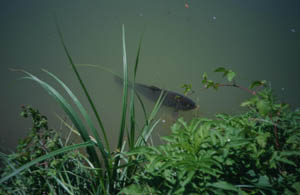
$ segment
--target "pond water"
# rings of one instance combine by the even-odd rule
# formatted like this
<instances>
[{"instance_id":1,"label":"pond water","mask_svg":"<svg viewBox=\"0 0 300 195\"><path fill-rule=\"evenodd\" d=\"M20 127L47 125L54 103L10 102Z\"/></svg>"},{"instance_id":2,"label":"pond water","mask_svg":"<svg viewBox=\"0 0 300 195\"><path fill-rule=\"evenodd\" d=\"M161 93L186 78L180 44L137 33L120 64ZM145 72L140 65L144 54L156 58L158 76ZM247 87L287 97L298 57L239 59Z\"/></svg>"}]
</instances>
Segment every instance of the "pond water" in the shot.
<instances>
[{"instance_id":1,"label":"pond water","mask_svg":"<svg viewBox=\"0 0 300 195\"><path fill-rule=\"evenodd\" d=\"M129 66L132 70L140 37L144 31L144 36L137 78L138 82L183 93L182 84L191 84L195 92L190 96L199 106L199 110L175 113L173 109L163 107L159 114L162 122L154 133L157 137L169 134L169 127L180 115L188 119L195 115L204 116L212 116L217 113L237 113L242 111L239 104L250 95L237 89L222 88L218 91L204 90L201 81L203 72L207 72L210 78L222 81L220 76L212 73L215 68L221 66L231 69L238 73L237 81L246 87L251 81L266 79L279 97L296 107L300 105L299 99L300 47L300 1L262 0L243 1L229 0L224 1L210 0L177 0L126 0L105 1L101 0L86 1L72 0L61 1L12 0L0 2L0 29L1 104L1 130L0 147L12 150L16 146L18 139L24 137L28 132L32 121L21 118L19 114L21 105L31 105L49 117L50 126L57 129L62 128L56 115L64 116L60 107L43 89L31 81L17 79L24 75L9 70L9 68L25 69L51 84L59 86L40 69L44 68L61 78L75 93L82 101L84 105L89 106L62 48L55 28L54 13L56 14L68 48L75 63L100 64L119 74L122 74L122 50L121 27L124 23L126 30L126 42ZM115 82L111 74L91 67L80 67L80 73L101 115L104 125L108 129L111 142L115 143L120 124L122 88ZM146 108L149 112L154 103L145 99ZM144 120L139 106L137 112L139 121Z\"/></svg>"}]
</instances>

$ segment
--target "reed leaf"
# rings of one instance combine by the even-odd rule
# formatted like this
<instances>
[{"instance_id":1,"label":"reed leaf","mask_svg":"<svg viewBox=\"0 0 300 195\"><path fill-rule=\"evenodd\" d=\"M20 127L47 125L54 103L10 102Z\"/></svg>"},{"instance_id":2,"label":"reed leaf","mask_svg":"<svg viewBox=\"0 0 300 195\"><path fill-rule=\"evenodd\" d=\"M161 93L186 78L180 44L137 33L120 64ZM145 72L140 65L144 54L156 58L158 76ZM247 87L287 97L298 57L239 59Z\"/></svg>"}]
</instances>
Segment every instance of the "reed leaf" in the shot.
<instances>
[{"instance_id":1,"label":"reed leaf","mask_svg":"<svg viewBox=\"0 0 300 195\"><path fill-rule=\"evenodd\" d=\"M107 149L109 152L110 154L110 149L109 144L106 133L104 127L97 110L86 88L73 61L66 46L64 41L63 36L59 27L57 20L56 21L56 26L59 36L60 40L66 54L74 72L75 72L77 78L88 100L90 104L98 122L101 129L102 133L103 134Z\"/></svg>"},{"instance_id":2,"label":"reed leaf","mask_svg":"<svg viewBox=\"0 0 300 195\"><path fill-rule=\"evenodd\" d=\"M164 91L162 91L157 101L156 102L154 107L151 113L150 114L149 118L146 119L146 123L139 136L135 144L135 147L139 147L140 146L145 145L155 127L157 126L160 120L158 120L152 124L152 122L155 116L159 110L166 96L166 92L165 94ZM142 104L142 101L141 102Z\"/></svg>"},{"instance_id":3,"label":"reed leaf","mask_svg":"<svg viewBox=\"0 0 300 195\"><path fill-rule=\"evenodd\" d=\"M128 89L128 74L127 59L126 52L125 33L125 28L123 24L122 26L122 34L123 62L123 84L122 109L122 116L120 130L117 148L118 151L121 151L122 143L123 143L124 133L126 122L127 105ZM120 158L118 155L115 159L114 163L113 172L113 180L117 180L117 169L120 159ZM110 188L113 189L113 183L111 183Z\"/></svg>"},{"instance_id":4,"label":"reed leaf","mask_svg":"<svg viewBox=\"0 0 300 195\"><path fill-rule=\"evenodd\" d=\"M28 79L32 80L36 82L43 88L58 102L69 117L75 126L78 130L82 138L85 142L90 140L88 133L79 117L72 107L71 106L60 93L51 86L37 77L23 70L19 70L11 69L14 71L20 71L28 75L27 77L23 77L24 79ZM97 166L95 167L101 167L101 165L96 152L94 148L92 147L88 147L87 149L87 153L88 153L90 157L92 162ZM102 172L100 175L102 176Z\"/></svg>"},{"instance_id":5,"label":"reed leaf","mask_svg":"<svg viewBox=\"0 0 300 195\"><path fill-rule=\"evenodd\" d=\"M139 60L141 48L143 37L143 33L142 35L139 42L136 59L134 69L133 82L131 90L130 108L130 136L128 140L129 140L129 145L130 149L132 149L134 148L135 132L135 100L134 102L135 87L136 75L139 62Z\"/></svg>"},{"instance_id":6,"label":"reed leaf","mask_svg":"<svg viewBox=\"0 0 300 195\"><path fill-rule=\"evenodd\" d=\"M124 132L126 123L127 103L128 93L128 74L127 57L126 52L125 33L125 29L123 24L122 26L122 36L123 60L123 85L122 108L122 115L120 131L118 143L118 149L120 149L121 148L124 136Z\"/></svg>"},{"instance_id":7,"label":"reed leaf","mask_svg":"<svg viewBox=\"0 0 300 195\"><path fill-rule=\"evenodd\" d=\"M44 69L41 69L48 74L53 78L64 88L71 98L80 111L85 120L89 126L92 132L95 139L96 139L97 145L101 153L104 160L105 165L107 169L110 178L111 174L110 173L111 166L109 163L108 156L110 156L110 153L106 152L103 145L99 135L95 127L86 110L82 105L78 99L73 93L66 85L65 83L64 83L57 77L51 73Z\"/></svg>"}]
</instances>

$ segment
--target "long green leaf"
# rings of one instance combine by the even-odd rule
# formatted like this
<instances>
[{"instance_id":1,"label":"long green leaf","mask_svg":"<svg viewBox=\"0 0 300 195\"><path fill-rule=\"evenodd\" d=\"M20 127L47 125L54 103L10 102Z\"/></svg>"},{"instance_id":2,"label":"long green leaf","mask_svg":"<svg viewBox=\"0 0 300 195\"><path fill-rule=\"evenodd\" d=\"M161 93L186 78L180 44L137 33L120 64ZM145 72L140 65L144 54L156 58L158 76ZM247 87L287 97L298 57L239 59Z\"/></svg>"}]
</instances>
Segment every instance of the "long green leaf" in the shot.
<instances>
[{"instance_id":1,"label":"long green leaf","mask_svg":"<svg viewBox=\"0 0 300 195\"><path fill-rule=\"evenodd\" d=\"M64 181L62 181L56 177L54 176L51 177L65 190L68 194L72 195L75 194L71 191L69 189L64 183Z\"/></svg>"},{"instance_id":2,"label":"long green leaf","mask_svg":"<svg viewBox=\"0 0 300 195\"><path fill-rule=\"evenodd\" d=\"M163 90L162 90L160 95L157 101L156 102L154 107L152 111L149 116L148 121L149 119L149 123L153 120L160 108L161 108L162 104L164 101L167 95L167 93Z\"/></svg>"},{"instance_id":3,"label":"long green leaf","mask_svg":"<svg viewBox=\"0 0 300 195\"><path fill-rule=\"evenodd\" d=\"M85 147L89 147L94 145L95 144L91 141L87 141L87 142L82 143L69 146L56 150L45 155L39 157L33 160L18 168L16 170L0 179L0 184L1 184L6 181L12 177L16 176L18 174L22 171L40 162L53 157L57 155L61 154L74 150Z\"/></svg>"},{"instance_id":4,"label":"long green leaf","mask_svg":"<svg viewBox=\"0 0 300 195\"><path fill-rule=\"evenodd\" d=\"M101 129L102 133L104 137L105 142L107 146L107 150L109 151L110 154L110 149L109 144L105 130L99 115L89 94L83 82L83 81L80 76L74 63L64 42L63 36L60 30L57 20L56 21L56 26L60 39L62 45L70 63L73 69L80 84L90 104L98 122Z\"/></svg>"},{"instance_id":5,"label":"long green leaf","mask_svg":"<svg viewBox=\"0 0 300 195\"><path fill-rule=\"evenodd\" d=\"M122 144L124 136L124 132L126 123L127 103L128 89L128 75L127 58L126 53L125 34L125 28L123 24L122 26L122 33L123 59L123 85L122 110L122 116L120 130L117 148L117 150L121 151ZM113 173L113 180L117 180L117 168L121 157L117 156L114 162ZM112 189L112 182L110 188Z\"/></svg>"},{"instance_id":6,"label":"long green leaf","mask_svg":"<svg viewBox=\"0 0 300 195\"><path fill-rule=\"evenodd\" d=\"M64 97L51 86L45 82L41 80L35 76L23 70L13 70L16 71L20 71L28 75L28 77L24 77L25 79L29 79L34 81L36 82L50 94L56 101L60 103L61 106L73 123L78 130L81 136L84 141L90 141L90 138L87 131L84 126L82 122L77 114L67 101L66 101ZM95 163L96 167L101 167L101 165L96 152L94 148L92 147L88 147L87 149L87 153L88 153L90 157L92 162Z\"/></svg>"},{"instance_id":7,"label":"long green leaf","mask_svg":"<svg viewBox=\"0 0 300 195\"><path fill-rule=\"evenodd\" d=\"M126 123L127 103L128 93L128 74L127 57L126 53L125 34L125 30L124 25L122 25L122 29L123 55L123 86L122 109L122 115L120 131L118 143L118 149L120 149L121 148L124 136L124 132Z\"/></svg>"},{"instance_id":8,"label":"long green leaf","mask_svg":"<svg viewBox=\"0 0 300 195\"><path fill-rule=\"evenodd\" d=\"M162 91L157 101L156 102L154 107L151 113L150 114L149 118L148 118L146 123L139 136L136 143L135 144L136 148L137 147L145 144L142 143L145 143L150 136L152 132L157 125L159 121L158 119L152 126L151 124L154 118L161 107L162 104L165 99L165 98L167 94L163 91Z\"/></svg>"},{"instance_id":9,"label":"long green leaf","mask_svg":"<svg viewBox=\"0 0 300 195\"><path fill-rule=\"evenodd\" d=\"M118 77L122 77L108 68L106 68L106 67L102 65L88 64L76 64L76 66L92 67L98 68L110 73L113 75L117 76Z\"/></svg>"},{"instance_id":10,"label":"long green leaf","mask_svg":"<svg viewBox=\"0 0 300 195\"><path fill-rule=\"evenodd\" d=\"M135 94L135 85L137 69L138 67L140 54L143 37L143 33L142 35L139 44L137 52L137 54L134 69L133 82L131 90L131 94L130 109L130 132L129 145L130 149L133 149L134 145L135 135L135 106L134 102Z\"/></svg>"},{"instance_id":11,"label":"long green leaf","mask_svg":"<svg viewBox=\"0 0 300 195\"><path fill-rule=\"evenodd\" d=\"M92 121L89 116L87 112L78 99L68 87L57 77L51 73L44 69L41 69L55 79L66 91L69 95L73 101L80 111L85 120L88 124L97 142L97 145L102 155L107 169L110 176L110 169L111 167L109 163L108 156L110 156L110 153L107 153L104 148L102 142L96 129L94 126Z\"/></svg>"}]
</instances>

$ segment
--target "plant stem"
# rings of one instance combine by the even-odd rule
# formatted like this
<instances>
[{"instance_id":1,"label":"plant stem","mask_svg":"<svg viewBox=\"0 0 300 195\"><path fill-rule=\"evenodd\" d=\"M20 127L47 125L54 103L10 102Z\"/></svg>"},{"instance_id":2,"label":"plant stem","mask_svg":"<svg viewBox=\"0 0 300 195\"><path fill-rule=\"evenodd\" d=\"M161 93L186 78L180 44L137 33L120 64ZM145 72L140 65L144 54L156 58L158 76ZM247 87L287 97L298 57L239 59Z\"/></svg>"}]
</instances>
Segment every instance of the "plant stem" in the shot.
<instances>
[{"instance_id":1,"label":"plant stem","mask_svg":"<svg viewBox=\"0 0 300 195\"><path fill-rule=\"evenodd\" d=\"M253 95L256 95L256 91L251 90L248 88L235 84L218 84L219 87L222 86L220 87L225 86L235 87L243 90L248 92L249 93Z\"/></svg>"}]
</instances>

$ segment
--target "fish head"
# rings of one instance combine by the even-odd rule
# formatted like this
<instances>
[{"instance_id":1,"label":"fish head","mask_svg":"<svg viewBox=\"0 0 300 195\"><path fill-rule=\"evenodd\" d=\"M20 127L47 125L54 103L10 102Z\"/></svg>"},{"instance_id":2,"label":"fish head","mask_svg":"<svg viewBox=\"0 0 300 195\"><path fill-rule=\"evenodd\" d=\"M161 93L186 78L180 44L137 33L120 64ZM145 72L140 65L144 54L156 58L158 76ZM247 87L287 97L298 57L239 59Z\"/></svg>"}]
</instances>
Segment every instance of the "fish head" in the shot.
<instances>
[{"instance_id":1,"label":"fish head","mask_svg":"<svg viewBox=\"0 0 300 195\"><path fill-rule=\"evenodd\" d=\"M194 101L187 97L181 97L183 98L179 98L177 102L177 109L182 110L191 110L196 108L197 107Z\"/></svg>"}]
</instances>

